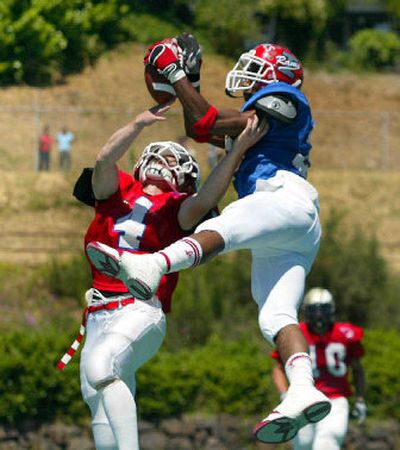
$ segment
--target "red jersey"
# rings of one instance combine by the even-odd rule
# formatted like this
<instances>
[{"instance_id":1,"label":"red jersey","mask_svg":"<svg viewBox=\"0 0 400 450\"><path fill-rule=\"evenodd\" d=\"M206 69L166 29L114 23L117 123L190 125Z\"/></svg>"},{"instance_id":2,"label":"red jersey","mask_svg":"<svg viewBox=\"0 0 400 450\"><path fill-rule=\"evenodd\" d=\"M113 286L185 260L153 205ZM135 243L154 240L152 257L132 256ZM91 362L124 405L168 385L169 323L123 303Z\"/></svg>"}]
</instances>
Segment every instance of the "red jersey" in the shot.
<instances>
[{"instance_id":1,"label":"red jersey","mask_svg":"<svg viewBox=\"0 0 400 450\"><path fill-rule=\"evenodd\" d=\"M352 395L351 387L348 378L348 370L349 362L353 359L360 359L364 354L364 350L361 340L363 336L363 329L349 323L345 323L335 322L331 330L322 336L312 333L303 321L299 325L308 343L313 366L313 373L316 387L324 393L328 398L344 397L348 397ZM275 359L279 359L279 354L276 350L270 355Z\"/></svg>"},{"instance_id":2,"label":"red jersey","mask_svg":"<svg viewBox=\"0 0 400 450\"><path fill-rule=\"evenodd\" d=\"M155 195L149 195L143 192L143 187L141 183L125 172L119 171L119 190L106 200L97 201L95 207L96 214L85 236L85 248L89 241L99 241L112 247L138 253L146 253L158 251L188 234L180 228L177 217L180 206L188 195L184 193L172 192L167 192ZM90 263L92 272L92 286L99 290L115 292L128 292L126 286L118 279L103 274ZM172 294L178 281L178 272L163 276L158 290L156 294L163 306L165 313L170 311Z\"/></svg>"},{"instance_id":3,"label":"red jersey","mask_svg":"<svg viewBox=\"0 0 400 450\"><path fill-rule=\"evenodd\" d=\"M47 134L42 134L39 139L39 151L43 153L48 153L51 151L51 147L53 142L53 140L51 136Z\"/></svg>"}]
</instances>

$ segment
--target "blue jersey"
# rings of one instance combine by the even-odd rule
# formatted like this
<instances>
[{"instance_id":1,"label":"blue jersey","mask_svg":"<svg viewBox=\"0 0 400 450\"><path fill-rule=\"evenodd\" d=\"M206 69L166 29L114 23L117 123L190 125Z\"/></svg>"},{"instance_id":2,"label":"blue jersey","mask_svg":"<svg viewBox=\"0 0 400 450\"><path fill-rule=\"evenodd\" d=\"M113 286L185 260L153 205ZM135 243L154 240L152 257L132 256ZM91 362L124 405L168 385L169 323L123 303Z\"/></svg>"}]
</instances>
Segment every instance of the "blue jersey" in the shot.
<instances>
[{"instance_id":1,"label":"blue jersey","mask_svg":"<svg viewBox=\"0 0 400 450\"><path fill-rule=\"evenodd\" d=\"M268 117L269 127L267 134L254 145L247 153L235 175L234 186L240 198L255 192L257 179L267 179L273 177L278 169L284 169L305 177L306 173L295 161L307 158L311 149L309 137L314 125L309 104L304 94L298 89L282 82L270 84L256 92L242 107L240 111L244 111L255 108L255 102L259 99L268 95L282 94L291 99L297 108L297 115L295 121L289 125L273 118Z\"/></svg>"}]
</instances>

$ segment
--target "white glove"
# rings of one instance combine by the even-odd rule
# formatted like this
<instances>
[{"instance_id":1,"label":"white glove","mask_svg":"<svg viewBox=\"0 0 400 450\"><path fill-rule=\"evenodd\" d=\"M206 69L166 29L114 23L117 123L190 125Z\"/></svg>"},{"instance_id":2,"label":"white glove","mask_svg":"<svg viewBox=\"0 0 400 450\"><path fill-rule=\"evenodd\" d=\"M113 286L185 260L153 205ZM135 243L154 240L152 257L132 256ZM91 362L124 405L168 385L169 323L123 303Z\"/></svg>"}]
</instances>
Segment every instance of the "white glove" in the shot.
<instances>
[{"instance_id":1,"label":"white glove","mask_svg":"<svg viewBox=\"0 0 400 450\"><path fill-rule=\"evenodd\" d=\"M362 424L365 420L367 415L367 408L366 404L364 400L357 400L353 408L352 412L352 416L357 419L358 424Z\"/></svg>"}]
</instances>

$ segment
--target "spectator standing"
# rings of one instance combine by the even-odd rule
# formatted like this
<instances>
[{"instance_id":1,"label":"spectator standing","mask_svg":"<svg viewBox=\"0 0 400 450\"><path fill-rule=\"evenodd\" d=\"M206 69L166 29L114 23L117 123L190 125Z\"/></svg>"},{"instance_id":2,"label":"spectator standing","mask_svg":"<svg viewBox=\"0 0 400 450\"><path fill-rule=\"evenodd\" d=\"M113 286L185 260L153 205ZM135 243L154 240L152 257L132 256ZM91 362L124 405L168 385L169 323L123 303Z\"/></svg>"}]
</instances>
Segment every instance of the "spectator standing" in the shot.
<instances>
[{"instance_id":1,"label":"spectator standing","mask_svg":"<svg viewBox=\"0 0 400 450\"><path fill-rule=\"evenodd\" d=\"M38 171L49 171L50 163L50 154L53 142L53 138L50 134L50 129L48 125L45 125L41 134L39 137L38 148Z\"/></svg>"},{"instance_id":2,"label":"spectator standing","mask_svg":"<svg viewBox=\"0 0 400 450\"><path fill-rule=\"evenodd\" d=\"M75 138L74 134L70 131L64 126L59 133L57 133L56 137L58 145L59 153L59 163L60 169L66 171L70 170L71 166L71 149L72 143Z\"/></svg>"}]
</instances>

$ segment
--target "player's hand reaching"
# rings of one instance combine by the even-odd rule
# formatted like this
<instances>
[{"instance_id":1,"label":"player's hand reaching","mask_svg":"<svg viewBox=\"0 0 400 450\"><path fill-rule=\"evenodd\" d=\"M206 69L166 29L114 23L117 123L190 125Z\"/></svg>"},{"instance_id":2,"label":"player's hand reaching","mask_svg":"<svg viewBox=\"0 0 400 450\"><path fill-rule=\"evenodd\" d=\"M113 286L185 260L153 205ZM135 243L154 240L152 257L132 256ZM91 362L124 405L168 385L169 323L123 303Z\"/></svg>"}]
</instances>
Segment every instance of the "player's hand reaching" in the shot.
<instances>
[{"instance_id":1,"label":"player's hand reaching","mask_svg":"<svg viewBox=\"0 0 400 450\"><path fill-rule=\"evenodd\" d=\"M357 419L358 424L362 424L365 420L367 415L367 408L366 404L364 400L358 399L360 400L357 400L353 408L352 412L352 416Z\"/></svg>"},{"instance_id":2,"label":"player's hand reaching","mask_svg":"<svg viewBox=\"0 0 400 450\"><path fill-rule=\"evenodd\" d=\"M135 123L144 127L150 126L156 122L166 120L165 114L170 108L174 101L172 101L167 103L155 106L137 115L135 119Z\"/></svg>"},{"instance_id":3,"label":"player's hand reaching","mask_svg":"<svg viewBox=\"0 0 400 450\"><path fill-rule=\"evenodd\" d=\"M196 38L192 34L185 32L176 37L177 42L179 46L182 51L182 66L184 71L189 79L195 87L199 87L200 81L200 70L202 62L202 53L201 48Z\"/></svg>"},{"instance_id":4,"label":"player's hand reaching","mask_svg":"<svg viewBox=\"0 0 400 450\"><path fill-rule=\"evenodd\" d=\"M167 38L160 42L155 42L149 49L144 59L144 65L151 64L156 68L158 72L167 78L171 84L186 76L181 64L182 56L182 51L177 42L176 38Z\"/></svg>"},{"instance_id":5,"label":"player's hand reaching","mask_svg":"<svg viewBox=\"0 0 400 450\"><path fill-rule=\"evenodd\" d=\"M246 126L242 132L233 140L232 152L237 152L244 155L246 151L262 138L268 131L269 127L267 120L259 121L258 115L254 115L248 118Z\"/></svg>"}]
</instances>

